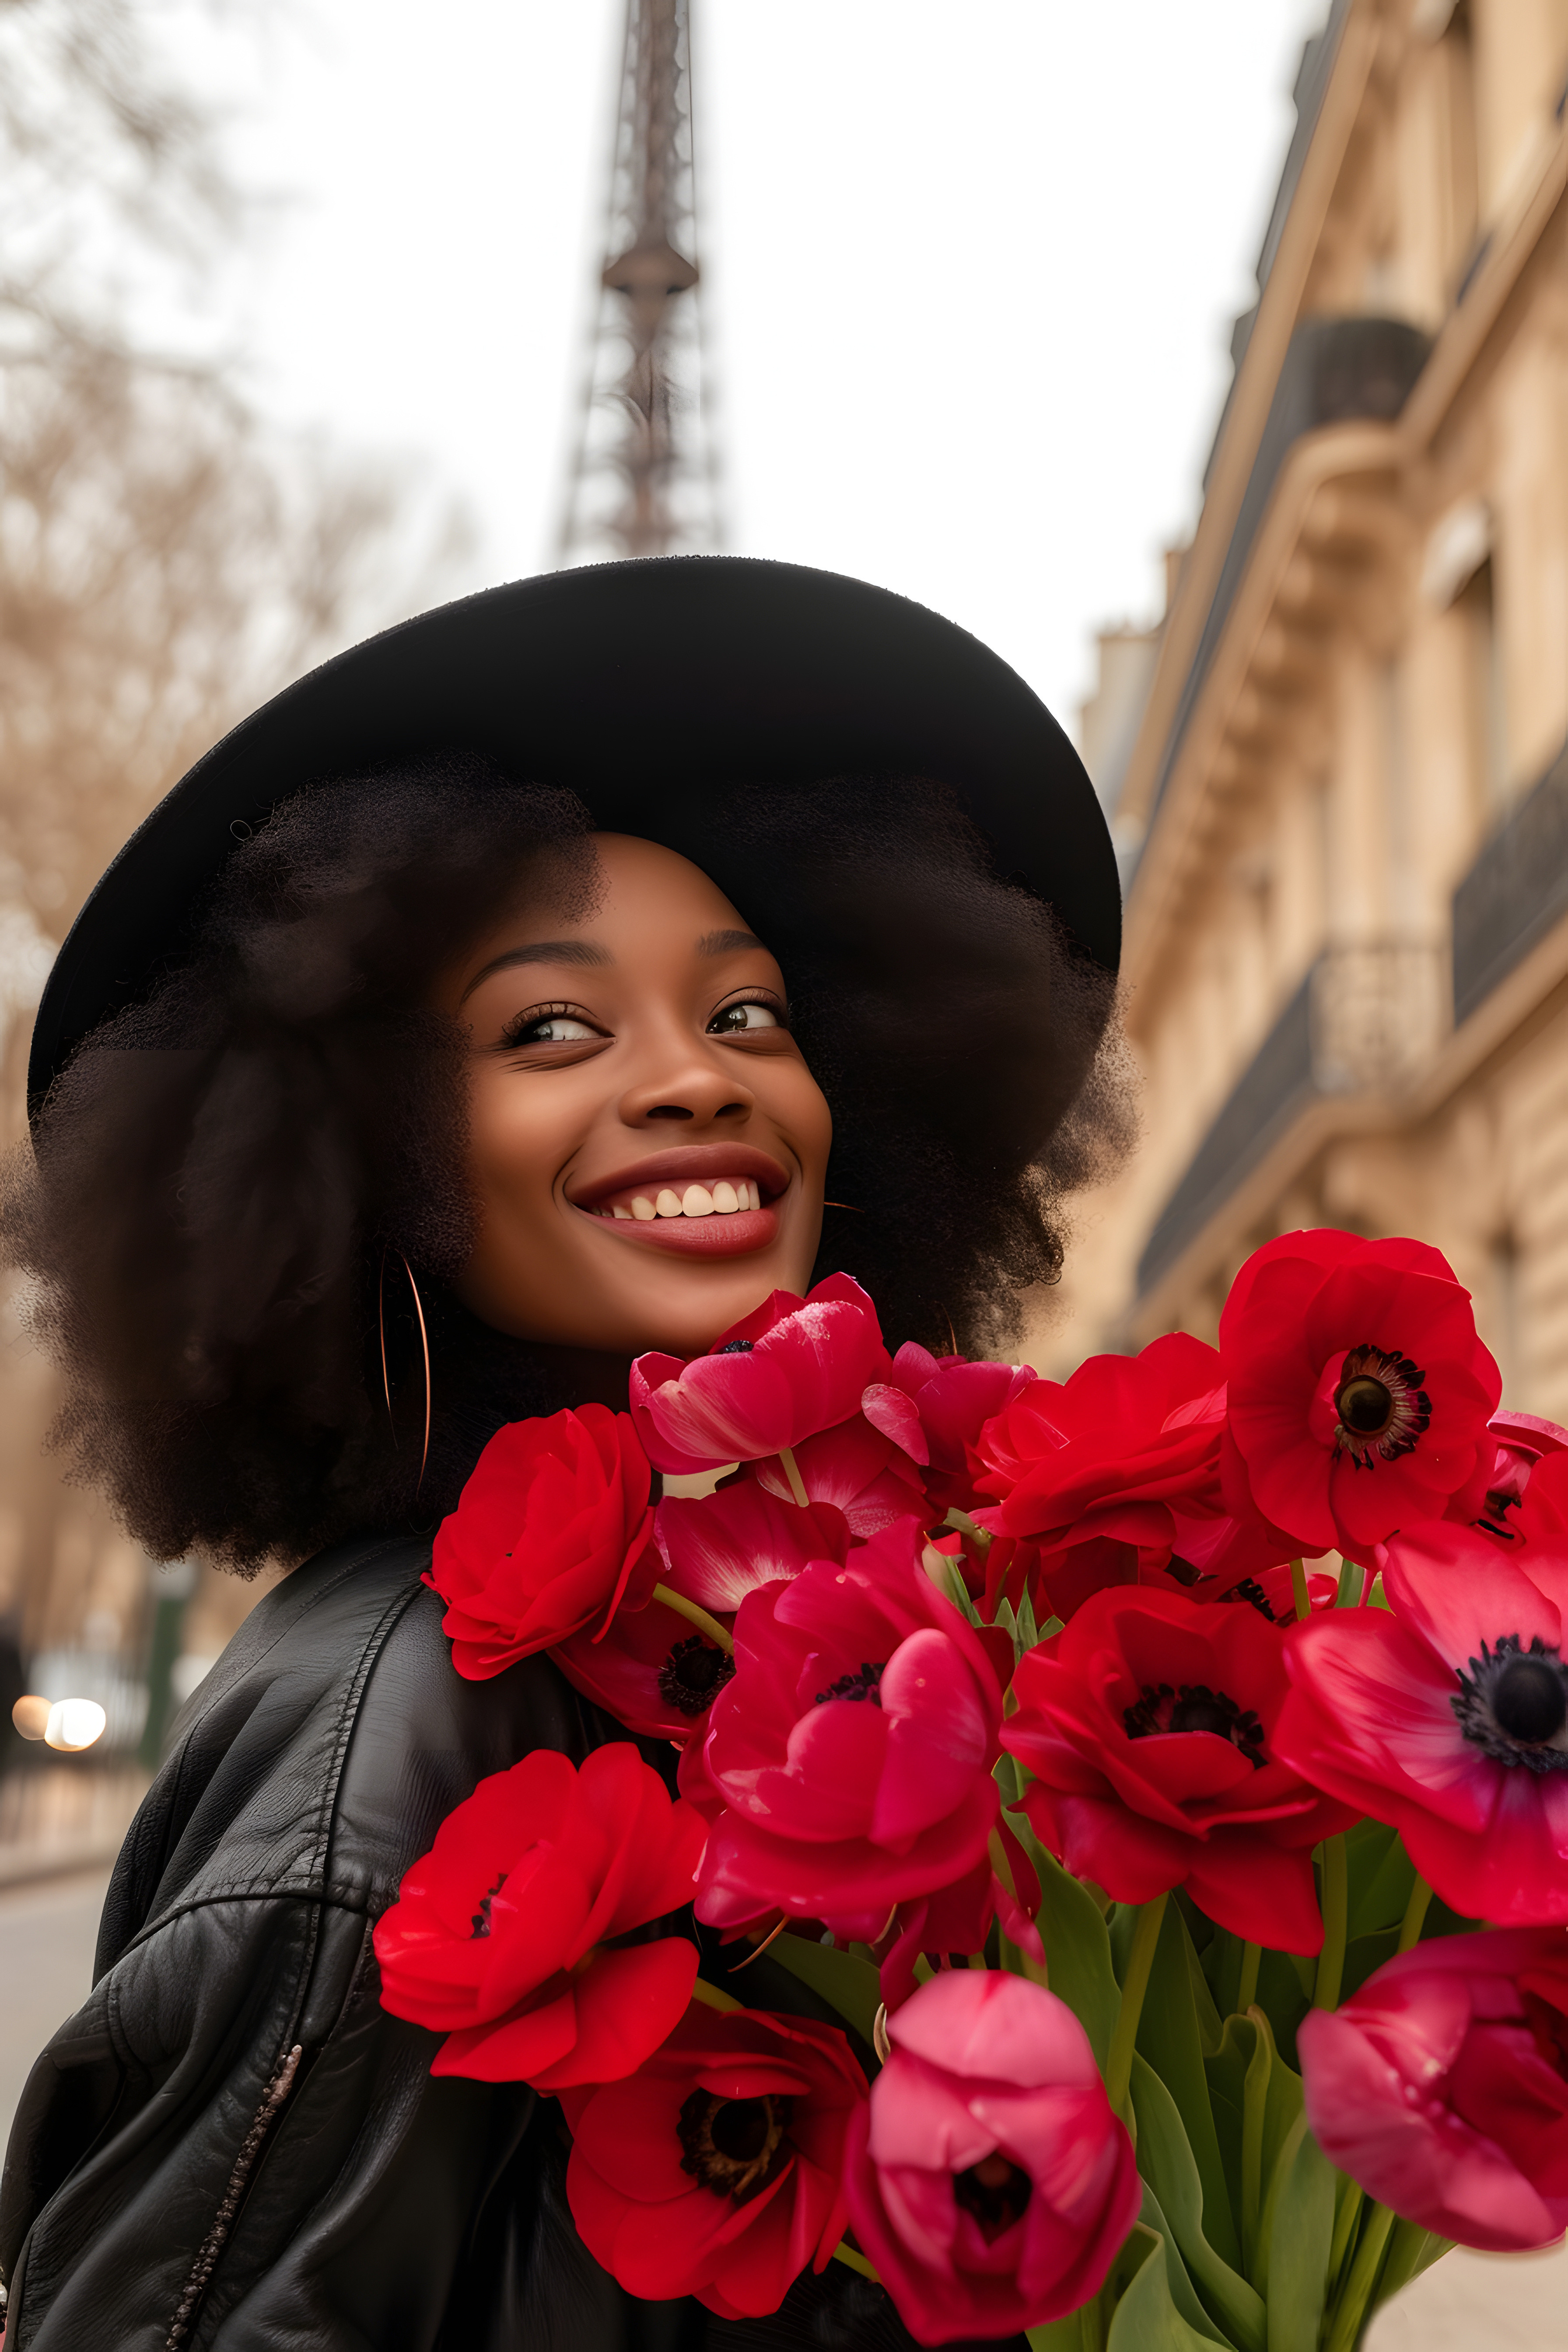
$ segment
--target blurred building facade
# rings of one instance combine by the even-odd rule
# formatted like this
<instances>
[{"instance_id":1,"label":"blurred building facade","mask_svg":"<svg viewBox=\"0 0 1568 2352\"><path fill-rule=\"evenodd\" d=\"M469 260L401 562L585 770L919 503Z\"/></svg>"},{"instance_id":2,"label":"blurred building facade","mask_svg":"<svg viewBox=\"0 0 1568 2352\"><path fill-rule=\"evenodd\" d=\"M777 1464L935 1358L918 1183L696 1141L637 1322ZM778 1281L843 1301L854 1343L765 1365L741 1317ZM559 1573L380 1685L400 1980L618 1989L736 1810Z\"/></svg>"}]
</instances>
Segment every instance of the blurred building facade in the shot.
<instances>
[{"instance_id":1,"label":"blurred building facade","mask_svg":"<svg viewBox=\"0 0 1568 2352\"><path fill-rule=\"evenodd\" d=\"M1442 1248L1470 1288L1514 1405L1568 1418L1568 0L1338 0L1297 81L1298 124L1258 268L1259 302L1236 328L1236 373L1209 464L1201 516L1154 632L1111 632L1081 733L1123 858L1128 1029L1145 1079L1142 1147L1116 1190L1089 1205L1070 1255L1061 1318L1035 1352L1049 1370L1180 1327L1211 1339L1227 1283L1247 1251L1276 1232L1316 1223L1422 1236Z\"/></svg>"}]
</instances>

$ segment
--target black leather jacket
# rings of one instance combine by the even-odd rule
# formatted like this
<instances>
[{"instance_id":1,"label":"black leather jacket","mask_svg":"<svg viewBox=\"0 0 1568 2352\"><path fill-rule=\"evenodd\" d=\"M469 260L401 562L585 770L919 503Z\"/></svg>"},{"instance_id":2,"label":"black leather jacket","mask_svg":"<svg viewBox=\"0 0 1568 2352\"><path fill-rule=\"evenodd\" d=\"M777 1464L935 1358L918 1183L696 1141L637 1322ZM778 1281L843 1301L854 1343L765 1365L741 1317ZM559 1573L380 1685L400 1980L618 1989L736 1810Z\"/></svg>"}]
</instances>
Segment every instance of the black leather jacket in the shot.
<instances>
[{"instance_id":1,"label":"black leather jacket","mask_svg":"<svg viewBox=\"0 0 1568 2352\"><path fill-rule=\"evenodd\" d=\"M781 2314L763 2321L721 2323L693 2302L654 2305L628 2297L587 2257L563 2195L564 2134L558 2107L525 2089L429 2075L439 2038L382 2011L370 1930L444 1817L485 1776L546 1745L577 1758L621 1730L584 1704L543 1657L477 1685L452 1671L436 1596L420 1582L429 1546L379 1539L345 1545L308 1563L262 1600L193 1700L118 1860L101 1927L93 1993L37 2060L17 2115L0 2195L0 2262L12 2286L4 2352L777 2352L805 2345L900 2352L911 2344L884 2294L839 2264L797 2284ZM805 1990L765 1959L735 1986L753 2005L812 2010Z\"/></svg>"}]
</instances>

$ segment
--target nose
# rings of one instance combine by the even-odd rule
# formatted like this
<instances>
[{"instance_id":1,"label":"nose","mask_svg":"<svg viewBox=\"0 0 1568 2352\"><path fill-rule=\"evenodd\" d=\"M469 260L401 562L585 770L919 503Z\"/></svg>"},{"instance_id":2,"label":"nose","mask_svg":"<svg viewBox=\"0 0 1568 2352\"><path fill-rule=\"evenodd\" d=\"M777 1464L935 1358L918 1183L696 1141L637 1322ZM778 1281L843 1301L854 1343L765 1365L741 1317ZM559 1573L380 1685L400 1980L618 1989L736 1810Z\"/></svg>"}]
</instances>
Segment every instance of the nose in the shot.
<instances>
[{"instance_id":1,"label":"nose","mask_svg":"<svg viewBox=\"0 0 1568 2352\"><path fill-rule=\"evenodd\" d=\"M750 1114L756 1099L731 1066L726 1067L715 1054L711 1058L687 1042L663 1058L665 1065L626 1088L620 1105L623 1122L635 1129L657 1121L740 1124Z\"/></svg>"}]
</instances>

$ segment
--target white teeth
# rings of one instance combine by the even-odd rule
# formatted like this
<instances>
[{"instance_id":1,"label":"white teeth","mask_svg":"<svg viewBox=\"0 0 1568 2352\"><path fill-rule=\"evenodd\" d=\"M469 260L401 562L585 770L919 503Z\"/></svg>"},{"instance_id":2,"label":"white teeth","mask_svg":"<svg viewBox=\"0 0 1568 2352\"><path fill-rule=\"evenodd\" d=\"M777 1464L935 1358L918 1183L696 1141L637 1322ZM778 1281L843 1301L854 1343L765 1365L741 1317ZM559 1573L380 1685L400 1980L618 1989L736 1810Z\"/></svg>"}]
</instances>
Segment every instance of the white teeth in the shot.
<instances>
[{"instance_id":1,"label":"white teeth","mask_svg":"<svg viewBox=\"0 0 1568 2352\"><path fill-rule=\"evenodd\" d=\"M762 1208L760 1187L751 1179L719 1180L711 1188L693 1182L679 1194L672 1187L661 1188L653 1199L643 1193L633 1196L628 1206L617 1202L598 1213L615 1219L645 1222L682 1216L702 1218L712 1214L728 1215Z\"/></svg>"}]
</instances>

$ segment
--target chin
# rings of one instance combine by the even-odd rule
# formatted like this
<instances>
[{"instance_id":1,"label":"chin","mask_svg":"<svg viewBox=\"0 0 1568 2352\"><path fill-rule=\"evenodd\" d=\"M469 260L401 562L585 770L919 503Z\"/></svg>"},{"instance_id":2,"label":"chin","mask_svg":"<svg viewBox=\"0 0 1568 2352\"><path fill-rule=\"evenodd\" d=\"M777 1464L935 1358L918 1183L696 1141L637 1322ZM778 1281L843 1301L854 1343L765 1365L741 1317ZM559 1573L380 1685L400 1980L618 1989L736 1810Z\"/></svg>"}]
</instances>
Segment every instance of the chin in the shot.
<instances>
[{"instance_id":1,"label":"chin","mask_svg":"<svg viewBox=\"0 0 1568 2352\"><path fill-rule=\"evenodd\" d=\"M804 1295L809 1277L799 1277L787 1268L757 1265L747 1270L729 1269L722 1279L683 1285L672 1283L662 1298L648 1301L645 1311L637 1315L635 1328L640 1336L628 1347L629 1353L662 1352L688 1357L705 1352L724 1331L754 1311L776 1290L784 1289Z\"/></svg>"}]
</instances>

